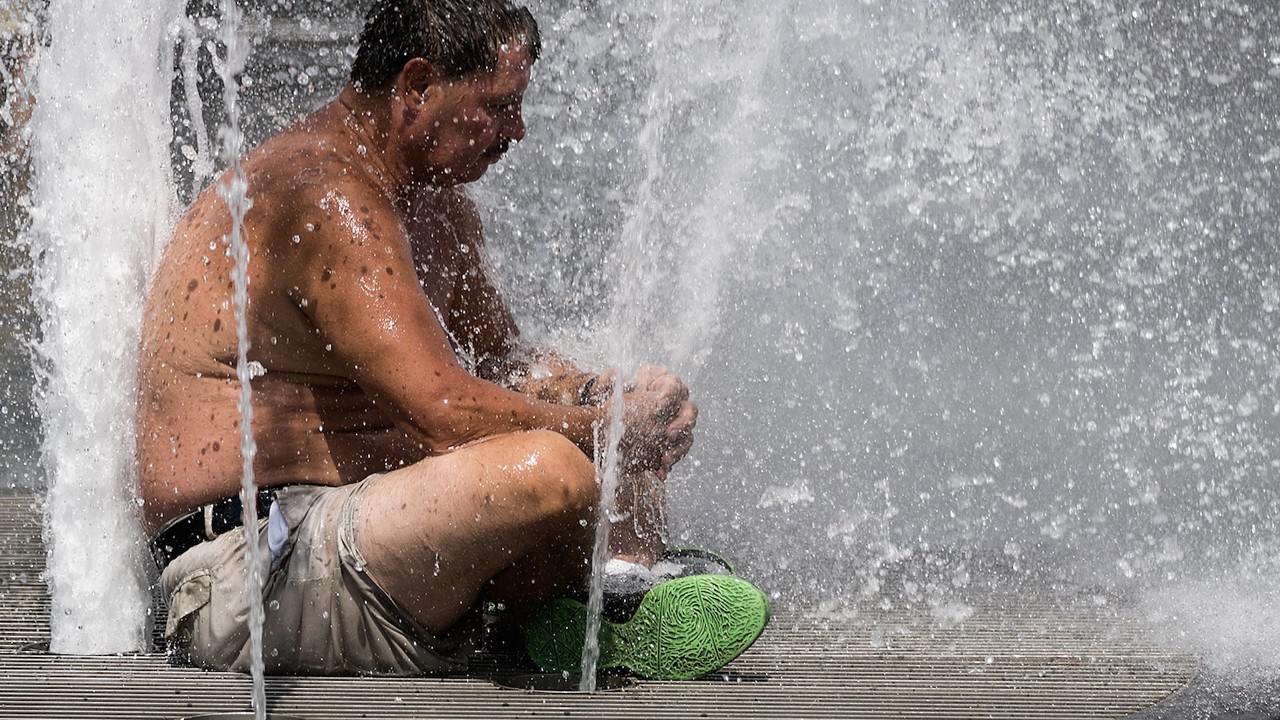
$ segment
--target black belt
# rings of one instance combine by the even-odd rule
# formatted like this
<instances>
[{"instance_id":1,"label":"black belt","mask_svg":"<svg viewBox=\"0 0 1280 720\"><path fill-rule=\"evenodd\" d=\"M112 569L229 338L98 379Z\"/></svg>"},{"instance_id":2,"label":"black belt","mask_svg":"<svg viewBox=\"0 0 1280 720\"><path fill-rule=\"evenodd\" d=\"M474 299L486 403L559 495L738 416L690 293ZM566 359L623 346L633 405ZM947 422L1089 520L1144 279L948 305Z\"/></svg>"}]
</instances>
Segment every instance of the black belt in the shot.
<instances>
[{"instance_id":1,"label":"black belt","mask_svg":"<svg viewBox=\"0 0 1280 720\"><path fill-rule=\"evenodd\" d=\"M211 540L228 531L242 526L242 507L241 498L237 495L216 501L167 523L150 542L151 553L158 567L162 570L174 559L198 544ZM274 489L262 488L257 491L256 506L258 519L266 518L275 495Z\"/></svg>"}]
</instances>

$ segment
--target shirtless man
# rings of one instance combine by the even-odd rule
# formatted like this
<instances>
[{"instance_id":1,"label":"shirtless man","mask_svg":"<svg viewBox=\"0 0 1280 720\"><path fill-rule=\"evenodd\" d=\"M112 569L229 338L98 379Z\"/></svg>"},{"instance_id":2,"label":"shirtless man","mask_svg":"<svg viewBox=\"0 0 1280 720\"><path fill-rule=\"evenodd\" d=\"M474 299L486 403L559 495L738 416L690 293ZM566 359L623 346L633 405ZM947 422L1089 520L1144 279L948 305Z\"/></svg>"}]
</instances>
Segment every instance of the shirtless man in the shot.
<instances>
[{"instance_id":1,"label":"shirtless man","mask_svg":"<svg viewBox=\"0 0 1280 720\"><path fill-rule=\"evenodd\" d=\"M584 373L559 356L522 349L511 314L485 271L480 217L460 185L476 180L525 134L520 105L541 46L533 16L503 0L378 0L370 12L348 85L337 99L251 152L243 163L252 205L243 227L249 250L249 358L266 371L252 382L256 479L275 496L260 500L267 579L264 655L273 672L407 674L461 670L477 608L483 601L534 611L527 633L534 659L554 670L581 647L580 602L545 600L582 594L599 496L592 456L614 376ZM143 521L152 538L170 610L166 636L195 663L215 669L248 667L244 534L238 531L241 456L229 211L216 186L204 190L182 218L155 274L144 316L140 352L137 443ZM645 595L614 663L653 677L686 677L718 668L751 644L768 618L764 595L737 577L696 575L660 583ZM633 518L614 527L613 556L645 574L664 552L661 501L667 471L689 451L697 411L679 377L649 366L624 388L623 477L616 512ZM681 603L694 623L689 633L716 635L679 662L656 661L657 635L637 637L669 603Z\"/></svg>"}]
</instances>

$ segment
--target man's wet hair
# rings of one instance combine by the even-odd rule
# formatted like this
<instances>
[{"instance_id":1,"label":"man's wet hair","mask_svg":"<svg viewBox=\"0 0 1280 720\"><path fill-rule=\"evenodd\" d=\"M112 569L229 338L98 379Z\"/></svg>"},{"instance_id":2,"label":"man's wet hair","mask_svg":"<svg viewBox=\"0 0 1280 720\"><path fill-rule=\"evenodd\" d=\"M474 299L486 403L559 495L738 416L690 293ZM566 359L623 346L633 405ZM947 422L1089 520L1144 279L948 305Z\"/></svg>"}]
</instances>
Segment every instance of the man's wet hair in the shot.
<instances>
[{"instance_id":1,"label":"man's wet hair","mask_svg":"<svg viewBox=\"0 0 1280 720\"><path fill-rule=\"evenodd\" d=\"M393 79L410 59L421 57L434 65L448 77L457 78L477 72L490 72L495 70L500 48L506 43L519 42L527 51L532 61L540 55L541 42L537 23L527 8L516 6L506 0L375 0L367 15L349 78L358 91L366 92L383 87Z\"/></svg>"}]
</instances>

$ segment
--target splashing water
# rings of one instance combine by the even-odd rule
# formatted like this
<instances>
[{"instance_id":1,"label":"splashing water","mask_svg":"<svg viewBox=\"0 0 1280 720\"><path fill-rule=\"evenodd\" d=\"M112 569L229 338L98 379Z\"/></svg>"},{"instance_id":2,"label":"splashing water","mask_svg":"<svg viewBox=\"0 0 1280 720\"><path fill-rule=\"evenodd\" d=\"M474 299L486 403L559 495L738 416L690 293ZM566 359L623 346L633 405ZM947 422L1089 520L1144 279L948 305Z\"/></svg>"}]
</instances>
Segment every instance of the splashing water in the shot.
<instances>
[{"instance_id":1,"label":"splashing water","mask_svg":"<svg viewBox=\"0 0 1280 720\"><path fill-rule=\"evenodd\" d=\"M657 152L661 146L661 139L670 121L671 103L667 94L670 84L660 78L654 84L644 106L646 121L641 132L641 147L652 152L645 156L646 173L637 190L637 196L622 231L616 253L617 270L624 279L611 316L612 363L616 370L616 379L610 402L610 423L601 431L596 453L605 452L598 472L601 489L601 511L598 516L589 595L587 632L583 652L580 690L591 692L596 688L596 667L599 653L598 640L603 600L602 593L603 566L609 558L609 542L612 514L619 482L623 408L622 391L626 378L633 376L638 363L634 322L644 309L644 302L651 290L646 284L658 276L649 265L656 257L648 251L647 240L651 234L661 230L660 214L653 198L653 183L661 174ZM669 41L673 29L669 22L658 21L653 29L652 40L655 44ZM669 20L674 16L666 6L660 17ZM659 67L659 74L672 72L672 67Z\"/></svg>"},{"instance_id":2,"label":"splashing water","mask_svg":"<svg viewBox=\"0 0 1280 720\"><path fill-rule=\"evenodd\" d=\"M591 355L614 346L614 307L632 307L631 355L668 364L689 380L701 409L698 445L670 480L676 539L723 549L780 602L955 607L993 591L1110 592L1145 597L1166 617L1194 615L1196 607L1162 601L1185 585L1210 606L1215 593L1231 593L1244 625L1276 590L1273 546L1280 510L1280 262L1275 235L1280 128L1274 101L1280 77L1280 5L1202 1L1137 5L1116 0L919 0L882 6L845 2L541 2L532 3L547 41L525 106L530 135L476 187L496 261L527 335ZM354 28L321 17L355 17L354 3L264 4L245 25L259 46L245 74L246 134L256 141L330 96L342 82ZM1242 647L1212 655L1223 634L1208 626L1187 637L1213 657L1257 658L1260 636L1235 638ZM643 227L641 261L621 260L629 222ZM178 171L193 174L193 155L178 154ZM1244 581L1203 584L1235 570ZM178 148L195 133L178 122Z\"/></svg>"},{"instance_id":3,"label":"splashing water","mask_svg":"<svg viewBox=\"0 0 1280 720\"><path fill-rule=\"evenodd\" d=\"M1213 569L1275 557L1259 540L1277 534L1280 407L1280 261L1276 251L1277 86L1280 82L1280 6L1207 2L1134 7L1122 3L934 1L877 7L853 3L543 3L547 48L526 102L530 138L483 182L493 248L526 327L568 327L581 347L611 346L614 308L625 305L634 326L630 346L690 377L701 412L698 445L670 481L677 539L724 548L778 600L848 606L863 602L947 609L977 602L988 592L1105 592L1131 596L1199 580ZM616 251L636 213L647 213L644 265L627 267ZM1263 601L1272 580L1229 585ZM638 306L625 299L633 284L647 288ZM662 97L662 123L646 108Z\"/></svg>"}]
</instances>

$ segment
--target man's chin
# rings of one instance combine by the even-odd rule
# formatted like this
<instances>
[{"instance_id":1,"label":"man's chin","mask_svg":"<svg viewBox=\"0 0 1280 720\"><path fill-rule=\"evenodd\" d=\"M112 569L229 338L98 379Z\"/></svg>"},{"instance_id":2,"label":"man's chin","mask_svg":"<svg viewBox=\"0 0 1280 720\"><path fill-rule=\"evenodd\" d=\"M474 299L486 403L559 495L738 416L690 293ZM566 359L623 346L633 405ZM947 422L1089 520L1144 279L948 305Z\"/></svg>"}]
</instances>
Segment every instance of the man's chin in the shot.
<instances>
[{"instance_id":1,"label":"man's chin","mask_svg":"<svg viewBox=\"0 0 1280 720\"><path fill-rule=\"evenodd\" d=\"M488 164L484 164L471 168L467 171L459 174L457 181L460 183L468 183L476 181L480 179L485 175L489 168Z\"/></svg>"},{"instance_id":2,"label":"man's chin","mask_svg":"<svg viewBox=\"0 0 1280 720\"><path fill-rule=\"evenodd\" d=\"M435 187L451 187L476 181L484 175L488 168L488 164L480 164L465 169L434 173L429 176L424 184Z\"/></svg>"},{"instance_id":3,"label":"man's chin","mask_svg":"<svg viewBox=\"0 0 1280 720\"><path fill-rule=\"evenodd\" d=\"M477 163L457 173L458 177L456 181L460 183L466 183L473 182L480 179L489 169L501 159L502 155L482 155Z\"/></svg>"}]
</instances>

